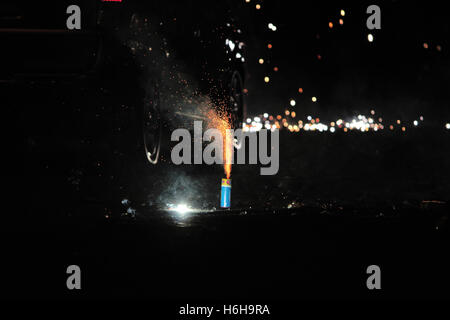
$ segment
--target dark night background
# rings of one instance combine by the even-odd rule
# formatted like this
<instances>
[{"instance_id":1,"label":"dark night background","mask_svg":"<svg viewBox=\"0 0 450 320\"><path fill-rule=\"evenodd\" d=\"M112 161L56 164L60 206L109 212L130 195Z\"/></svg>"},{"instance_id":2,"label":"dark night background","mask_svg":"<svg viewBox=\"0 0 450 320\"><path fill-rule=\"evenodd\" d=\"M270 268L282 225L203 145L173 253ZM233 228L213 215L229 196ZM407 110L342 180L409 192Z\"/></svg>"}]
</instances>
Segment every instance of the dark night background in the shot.
<instances>
[{"instance_id":1,"label":"dark night background","mask_svg":"<svg viewBox=\"0 0 450 320\"><path fill-rule=\"evenodd\" d=\"M421 113L433 122L448 117L448 93L447 86L449 73L448 52L435 50L437 45L444 47L448 40L449 27L445 9L437 3L418 7L402 1L387 1L382 3L382 29L371 31L364 26L368 15L364 11L371 2L361 2L357 5L346 3L324 4L320 2L299 4L281 1L267 4L257 11L252 9L251 16L255 22L251 24L253 30L259 37L250 42L255 45L256 50L248 50L251 57L249 65L257 65L257 59L261 57L269 61L269 65L259 66L250 76L259 80L269 73L273 79L267 90L261 90L259 86L263 81L254 81L258 86L251 90L249 100L272 113L281 112L279 108L287 108L290 98L298 99L297 109L300 114L315 114L336 120L336 115L351 116L360 113L366 113L374 107L382 115L412 120ZM341 8L345 10L344 24L340 26L338 22ZM277 32L272 32L266 26L268 20L277 26ZM372 44L367 41L367 33L373 33L375 40ZM320 99L318 105L311 102L310 96L316 96ZM273 50L266 50L266 43L273 43ZM299 86L305 90L301 97L297 92ZM280 67L278 74L271 71L274 66ZM429 50L424 50L423 43L429 43ZM330 21L335 25L331 30L327 25ZM317 57L318 53L323 57L320 61Z\"/></svg>"},{"instance_id":2,"label":"dark night background","mask_svg":"<svg viewBox=\"0 0 450 320\"><path fill-rule=\"evenodd\" d=\"M383 119L384 130L320 132L280 130L280 170L276 176L259 176L259 166L243 165L233 166L232 210L219 210L219 190L224 168L170 164L170 130L192 121L175 117L170 106L188 101L173 79L192 80L191 65L178 59L192 54L198 60L216 55L167 41L174 60L157 60L172 101L165 106L162 161L155 167L142 169L142 163L120 149L133 131L133 123L122 120L142 102L151 73L144 73L143 67L151 58L146 54L129 54L131 39L119 34L116 46L109 48L120 60L110 61L95 78L30 80L0 79L3 116L3 221L0 226L2 237L2 299L140 299L188 301L269 301L315 299L448 299L450 284L448 259L450 168L450 130L445 127L450 122L449 91L450 70L448 13L444 4L401 1L360 2L276 1L223 1L230 10L213 12L203 1L193 4L193 15L155 17L152 11L150 21L165 21L153 30L156 39L163 39L163 31L174 30L184 37L176 23L202 16L217 24L232 21L245 45L246 118L260 117L280 115L294 125L310 116L329 126L338 119L350 122L359 115ZM82 267L82 291L66 290L66 267L72 263ZM366 268L373 263L382 267L382 291L368 291ZM381 30L366 29L366 8L373 3L381 7ZM8 70L19 59L10 54L2 58L2 70ZM185 203L193 210L184 216L169 209ZM35 44L23 42L16 48L28 54ZM143 32L135 41L148 46ZM285 115L285 110L296 111L296 118ZM270 31L267 23L273 23L278 30ZM368 42L368 33L374 36L374 42ZM174 0L166 5L178 6ZM131 12L139 10L131 5Z\"/></svg>"}]
</instances>

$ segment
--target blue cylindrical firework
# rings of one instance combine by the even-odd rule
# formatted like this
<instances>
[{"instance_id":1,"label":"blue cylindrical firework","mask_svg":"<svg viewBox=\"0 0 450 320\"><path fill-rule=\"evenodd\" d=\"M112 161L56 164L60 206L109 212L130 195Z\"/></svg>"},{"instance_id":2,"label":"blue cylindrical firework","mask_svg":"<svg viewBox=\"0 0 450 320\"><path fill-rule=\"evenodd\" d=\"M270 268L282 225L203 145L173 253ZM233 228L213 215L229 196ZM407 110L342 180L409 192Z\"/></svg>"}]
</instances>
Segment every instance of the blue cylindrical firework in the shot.
<instances>
[{"instance_id":1,"label":"blue cylindrical firework","mask_svg":"<svg viewBox=\"0 0 450 320\"><path fill-rule=\"evenodd\" d=\"M230 208L231 202L231 179L224 179L226 178L222 179L221 188L221 197L220 204L221 208Z\"/></svg>"}]
</instances>

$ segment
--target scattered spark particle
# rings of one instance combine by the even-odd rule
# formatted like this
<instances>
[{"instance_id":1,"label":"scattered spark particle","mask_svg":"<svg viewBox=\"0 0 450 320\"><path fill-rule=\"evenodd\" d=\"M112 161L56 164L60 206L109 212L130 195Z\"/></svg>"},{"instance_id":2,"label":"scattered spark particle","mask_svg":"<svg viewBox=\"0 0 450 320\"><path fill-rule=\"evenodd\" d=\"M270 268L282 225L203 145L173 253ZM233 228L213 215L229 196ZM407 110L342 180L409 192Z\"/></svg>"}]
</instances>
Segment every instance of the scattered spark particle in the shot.
<instances>
[{"instance_id":1,"label":"scattered spark particle","mask_svg":"<svg viewBox=\"0 0 450 320\"><path fill-rule=\"evenodd\" d=\"M369 42L373 42L374 40L374 38L372 34L368 34L367 37Z\"/></svg>"},{"instance_id":2,"label":"scattered spark particle","mask_svg":"<svg viewBox=\"0 0 450 320\"><path fill-rule=\"evenodd\" d=\"M316 97L312 97L312 102L317 102L317 98Z\"/></svg>"},{"instance_id":3,"label":"scattered spark particle","mask_svg":"<svg viewBox=\"0 0 450 320\"><path fill-rule=\"evenodd\" d=\"M293 106L297 105L296 104L296 101L293 99L290 100L290 105Z\"/></svg>"},{"instance_id":4,"label":"scattered spark particle","mask_svg":"<svg viewBox=\"0 0 450 320\"><path fill-rule=\"evenodd\" d=\"M265 78L264 76L264 82L267 83L271 80L270 79L267 75Z\"/></svg>"}]
</instances>

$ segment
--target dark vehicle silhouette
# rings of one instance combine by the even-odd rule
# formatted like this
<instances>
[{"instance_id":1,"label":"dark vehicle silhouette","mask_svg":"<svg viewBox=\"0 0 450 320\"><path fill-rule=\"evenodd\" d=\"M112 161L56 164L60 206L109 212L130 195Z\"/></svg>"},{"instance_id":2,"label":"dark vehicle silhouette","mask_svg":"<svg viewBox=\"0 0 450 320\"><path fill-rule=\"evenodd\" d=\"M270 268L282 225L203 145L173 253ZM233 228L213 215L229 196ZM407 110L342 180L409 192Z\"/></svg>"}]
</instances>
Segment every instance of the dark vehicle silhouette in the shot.
<instances>
[{"instance_id":1,"label":"dark vehicle silhouette","mask_svg":"<svg viewBox=\"0 0 450 320\"><path fill-rule=\"evenodd\" d=\"M107 0L35 1L5 0L0 3L0 34L2 46L0 65L0 81L4 83L50 81L55 82L59 81L79 83L84 80L96 83L108 82L127 83L127 77L137 77L143 95L136 99L141 102L133 115L137 120L134 125L137 152L149 165L158 163L161 146L161 130L167 112L172 113L177 102L168 102L168 95L174 95L176 89L172 83L177 76L183 81L186 77L196 86L193 90L209 97L214 104L221 104L232 117L233 127L240 127L245 111L243 84L245 77L244 43L241 39L242 33L234 16L240 8L232 1L149 1ZM71 5L76 5L80 8L81 29L69 30L66 24L69 14L66 9ZM120 84L112 89L118 96L122 95ZM119 123L115 126L121 126L122 116L118 115ZM182 115L190 112L177 112Z\"/></svg>"}]
</instances>

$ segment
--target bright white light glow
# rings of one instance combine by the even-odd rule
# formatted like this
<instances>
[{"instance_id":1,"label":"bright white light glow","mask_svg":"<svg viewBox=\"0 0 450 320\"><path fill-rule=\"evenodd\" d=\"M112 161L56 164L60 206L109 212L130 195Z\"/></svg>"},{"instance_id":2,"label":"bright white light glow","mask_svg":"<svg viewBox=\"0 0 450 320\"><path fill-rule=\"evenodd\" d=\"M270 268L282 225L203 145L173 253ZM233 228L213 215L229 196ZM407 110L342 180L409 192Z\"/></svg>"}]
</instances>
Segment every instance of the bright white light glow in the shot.
<instances>
[{"instance_id":1,"label":"bright white light glow","mask_svg":"<svg viewBox=\"0 0 450 320\"><path fill-rule=\"evenodd\" d=\"M185 215L186 213L190 211L190 210L186 204L179 204L175 209L175 211L181 215Z\"/></svg>"},{"instance_id":2,"label":"bright white light glow","mask_svg":"<svg viewBox=\"0 0 450 320\"><path fill-rule=\"evenodd\" d=\"M274 24L270 23L269 22L268 27L269 29L273 31L276 31L277 29L277 28Z\"/></svg>"},{"instance_id":3,"label":"bright white light glow","mask_svg":"<svg viewBox=\"0 0 450 320\"><path fill-rule=\"evenodd\" d=\"M232 41L228 39L226 39L226 46L227 44L232 52L235 48L235 43Z\"/></svg>"}]
</instances>

